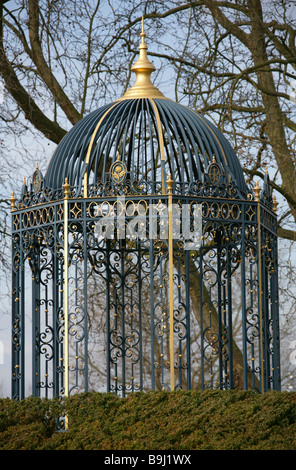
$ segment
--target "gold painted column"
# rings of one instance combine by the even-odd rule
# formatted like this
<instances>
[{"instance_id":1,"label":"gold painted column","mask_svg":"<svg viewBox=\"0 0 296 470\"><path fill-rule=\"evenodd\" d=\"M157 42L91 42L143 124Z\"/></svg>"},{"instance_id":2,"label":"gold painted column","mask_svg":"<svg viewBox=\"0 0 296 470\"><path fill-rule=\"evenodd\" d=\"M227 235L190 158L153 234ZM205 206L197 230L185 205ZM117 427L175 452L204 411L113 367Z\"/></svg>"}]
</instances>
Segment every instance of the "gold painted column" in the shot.
<instances>
[{"instance_id":1,"label":"gold painted column","mask_svg":"<svg viewBox=\"0 0 296 470\"><path fill-rule=\"evenodd\" d=\"M168 216L169 220L168 237L168 245L169 267L169 317L170 321L169 322L170 328L169 332L170 356L170 387L173 392L175 388L174 365L174 307L173 284L173 211L173 195L172 191L173 187L173 182L171 173L167 181L168 205Z\"/></svg>"},{"instance_id":2,"label":"gold painted column","mask_svg":"<svg viewBox=\"0 0 296 470\"><path fill-rule=\"evenodd\" d=\"M66 178L63 186L64 192L64 390L65 388L64 394L67 398L69 394L69 338L68 331L69 327L68 323L69 319L69 307L68 303L69 299L68 272L68 226L68 204L70 185L68 182L68 178ZM69 429L68 428L68 417L66 413L65 418L65 430Z\"/></svg>"}]
</instances>

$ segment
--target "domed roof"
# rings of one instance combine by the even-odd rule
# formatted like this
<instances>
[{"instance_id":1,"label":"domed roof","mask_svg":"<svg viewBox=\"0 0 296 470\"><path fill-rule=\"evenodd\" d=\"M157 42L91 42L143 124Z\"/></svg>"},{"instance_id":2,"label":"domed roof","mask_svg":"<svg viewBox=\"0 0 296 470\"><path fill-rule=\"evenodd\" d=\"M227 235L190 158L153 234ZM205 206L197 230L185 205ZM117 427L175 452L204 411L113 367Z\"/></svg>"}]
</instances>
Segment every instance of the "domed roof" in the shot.
<instances>
[{"instance_id":1,"label":"domed roof","mask_svg":"<svg viewBox=\"0 0 296 470\"><path fill-rule=\"evenodd\" d=\"M202 115L165 97L151 82L150 75L155 69L147 57L147 49L144 30L142 25L141 39L139 58L132 68L136 75L136 82L121 98L96 110L80 120L66 135L56 149L49 164L45 177L45 185L53 189L61 188L67 177L70 184L80 190L99 183L109 184L112 173L112 169L117 161L117 170L124 168L124 179L131 184L145 182L149 194L164 192L167 179L170 173L180 194L191 184L204 181L213 164L217 166L219 175L219 182L236 188L243 197L247 191L240 163L232 147L220 131ZM122 183L119 172L115 183Z\"/></svg>"}]
</instances>

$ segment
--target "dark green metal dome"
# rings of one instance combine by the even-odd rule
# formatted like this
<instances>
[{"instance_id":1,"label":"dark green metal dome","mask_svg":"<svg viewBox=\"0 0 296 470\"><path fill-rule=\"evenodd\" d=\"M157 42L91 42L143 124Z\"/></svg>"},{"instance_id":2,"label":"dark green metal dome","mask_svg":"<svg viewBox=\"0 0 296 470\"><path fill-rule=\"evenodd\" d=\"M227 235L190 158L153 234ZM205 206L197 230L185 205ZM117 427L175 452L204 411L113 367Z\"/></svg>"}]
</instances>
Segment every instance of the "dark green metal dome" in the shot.
<instances>
[{"instance_id":1,"label":"dark green metal dome","mask_svg":"<svg viewBox=\"0 0 296 470\"><path fill-rule=\"evenodd\" d=\"M45 179L47 186L53 189L61 188L67 176L71 186L82 187L85 175L87 175L87 184L96 184L100 181L107 182L111 164L118 159L127 166L127 178L131 181L144 181L150 184L152 193L157 192L157 188L171 174L175 183L184 189L190 184L202 181L214 159L223 171L224 183L236 186L240 193L245 194L247 191L242 169L236 154L223 134L204 117L182 105L166 99L157 99L142 98L118 101L102 107L85 117L72 128L58 146L49 164Z\"/></svg>"},{"instance_id":2,"label":"dark green metal dome","mask_svg":"<svg viewBox=\"0 0 296 470\"><path fill-rule=\"evenodd\" d=\"M153 194L165 191L165 183L170 173L175 183L174 191L182 194L190 192L194 185L204 183L209 175L211 184L218 185L231 186L240 197L244 196L247 192L242 170L236 154L223 134L203 116L167 98L151 83L150 75L155 69L146 54L147 47L144 40L145 34L143 29L141 35L142 41L139 47L140 51L139 58L132 68L136 75L136 82L121 99L102 107L85 117L72 128L58 146L49 164L44 184L51 189L60 189L67 177L70 185L80 192L82 188L86 191L89 185L106 184L110 181L110 167L115 161L120 161L125 170L126 184L133 186L140 182L146 185L146 192ZM211 175L207 172L211 166Z\"/></svg>"}]
</instances>

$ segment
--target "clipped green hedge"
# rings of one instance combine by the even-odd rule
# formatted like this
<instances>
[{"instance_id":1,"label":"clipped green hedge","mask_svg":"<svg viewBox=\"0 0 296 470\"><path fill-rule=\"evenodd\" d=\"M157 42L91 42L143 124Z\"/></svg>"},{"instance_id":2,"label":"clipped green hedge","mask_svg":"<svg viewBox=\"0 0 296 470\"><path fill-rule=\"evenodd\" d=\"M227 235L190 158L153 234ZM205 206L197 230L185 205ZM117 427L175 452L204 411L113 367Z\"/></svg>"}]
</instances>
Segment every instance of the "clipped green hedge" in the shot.
<instances>
[{"instance_id":1,"label":"clipped green hedge","mask_svg":"<svg viewBox=\"0 0 296 470\"><path fill-rule=\"evenodd\" d=\"M133 394L123 399L112 394L100 393L82 393L69 398L66 403L70 429L66 432L56 432L56 417L62 413L62 404L58 399L48 400L30 397L25 400L18 402L0 398L0 449L35 450L226 450L296 450L296 392L269 392L261 395L243 391L169 392L160 391Z\"/></svg>"}]
</instances>

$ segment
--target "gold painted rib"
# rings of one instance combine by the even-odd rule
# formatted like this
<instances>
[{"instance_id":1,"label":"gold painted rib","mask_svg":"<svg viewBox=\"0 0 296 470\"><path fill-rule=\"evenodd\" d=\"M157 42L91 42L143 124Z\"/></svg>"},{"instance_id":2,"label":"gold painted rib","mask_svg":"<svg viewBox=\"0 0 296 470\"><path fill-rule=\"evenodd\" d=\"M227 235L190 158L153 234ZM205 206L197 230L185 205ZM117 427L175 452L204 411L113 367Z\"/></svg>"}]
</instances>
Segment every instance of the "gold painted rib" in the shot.
<instances>
[{"instance_id":1,"label":"gold painted rib","mask_svg":"<svg viewBox=\"0 0 296 470\"><path fill-rule=\"evenodd\" d=\"M97 132L101 125L101 124L110 111L117 105L116 101L104 114L101 118L96 126L91 138L88 148L85 161L85 164L88 165L89 161L90 155ZM86 168L84 176L84 197L87 197L87 181L88 169Z\"/></svg>"}]
</instances>

